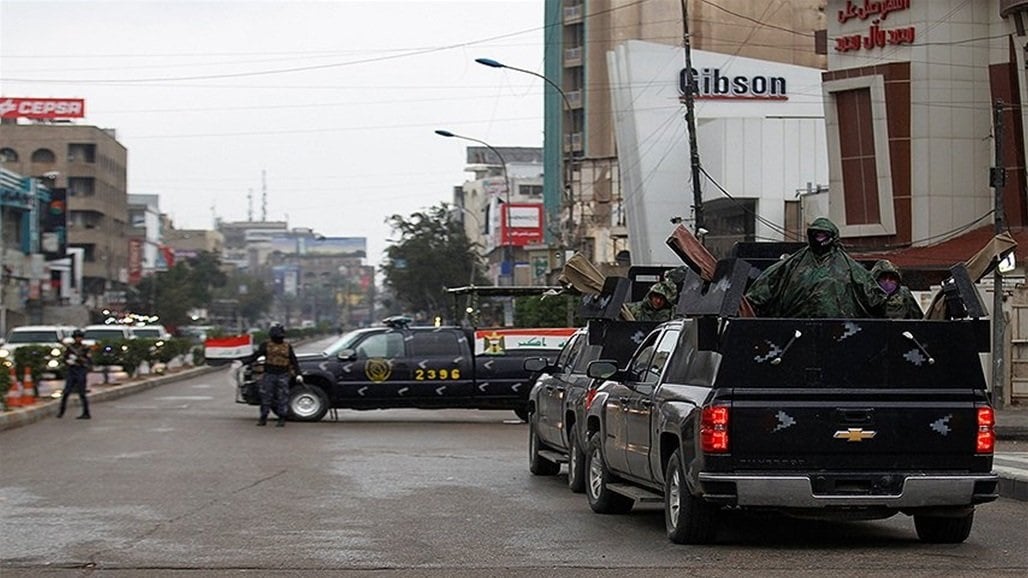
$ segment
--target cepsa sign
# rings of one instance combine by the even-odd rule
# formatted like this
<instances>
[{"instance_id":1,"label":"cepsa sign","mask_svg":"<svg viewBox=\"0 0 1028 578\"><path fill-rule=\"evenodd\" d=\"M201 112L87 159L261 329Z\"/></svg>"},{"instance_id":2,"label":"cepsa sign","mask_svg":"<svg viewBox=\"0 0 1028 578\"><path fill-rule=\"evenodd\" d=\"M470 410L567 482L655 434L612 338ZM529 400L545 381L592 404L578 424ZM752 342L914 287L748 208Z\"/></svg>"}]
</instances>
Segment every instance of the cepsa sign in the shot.
<instances>
[{"instance_id":1,"label":"cepsa sign","mask_svg":"<svg viewBox=\"0 0 1028 578\"><path fill-rule=\"evenodd\" d=\"M45 119L68 118L84 118L84 99L29 98L6 98L0 97L0 118L28 118Z\"/></svg>"}]
</instances>

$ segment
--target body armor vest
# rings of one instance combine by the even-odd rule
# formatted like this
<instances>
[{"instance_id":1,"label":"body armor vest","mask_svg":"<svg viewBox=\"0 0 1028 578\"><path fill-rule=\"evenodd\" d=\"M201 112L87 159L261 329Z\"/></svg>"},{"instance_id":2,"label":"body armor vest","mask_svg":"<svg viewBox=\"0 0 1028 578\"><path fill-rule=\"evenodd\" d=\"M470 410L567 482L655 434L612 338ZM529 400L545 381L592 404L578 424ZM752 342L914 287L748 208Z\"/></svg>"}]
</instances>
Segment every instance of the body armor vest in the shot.
<instances>
[{"instance_id":1,"label":"body armor vest","mask_svg":"<svg viewBox=\"0 0 1028 578\"><path fill-rule=\"evenodd\" d=\"M268 342L266 350L266 365L278 368L286 369L290 367L289 344L282 342L282 343Z\"/></svg>"}]
</instances>

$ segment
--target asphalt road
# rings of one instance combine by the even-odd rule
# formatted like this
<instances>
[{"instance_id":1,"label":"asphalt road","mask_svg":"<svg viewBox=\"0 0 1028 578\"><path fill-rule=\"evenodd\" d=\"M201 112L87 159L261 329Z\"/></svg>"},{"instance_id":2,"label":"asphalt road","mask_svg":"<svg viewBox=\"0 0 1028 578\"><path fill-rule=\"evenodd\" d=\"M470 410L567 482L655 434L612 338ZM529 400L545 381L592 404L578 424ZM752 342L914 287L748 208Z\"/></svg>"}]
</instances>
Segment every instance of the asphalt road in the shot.
<instances>
[{"instance_id":1,"label":"asphalt road","mask_svg":"<svg viewBox=\"0 0 1028 578\"><path fill-rule=\"evenodd\" d=\"M533 477L527 470L526 427L509 412L400 410L367 412L340 411L340 421L256 428L256 408L235 404L227 373L216 373L95 405L91 421L52 418L0 434L0 572L5 578L51 574L142 575L338 575L340 570L363 576L406 574L439 576L524 575L793 575L1025 575L1028 571L1028 503L1004 500L979 508L971 538L961 545L928 545L917 542L911 519L904 516L874 522L828 523L769 516L729 515L714 546L675 546L666 540L661 509L649 507L621 517L592 514L583 495L569 493L563 477Z\"/></svg>"}]
</instances>

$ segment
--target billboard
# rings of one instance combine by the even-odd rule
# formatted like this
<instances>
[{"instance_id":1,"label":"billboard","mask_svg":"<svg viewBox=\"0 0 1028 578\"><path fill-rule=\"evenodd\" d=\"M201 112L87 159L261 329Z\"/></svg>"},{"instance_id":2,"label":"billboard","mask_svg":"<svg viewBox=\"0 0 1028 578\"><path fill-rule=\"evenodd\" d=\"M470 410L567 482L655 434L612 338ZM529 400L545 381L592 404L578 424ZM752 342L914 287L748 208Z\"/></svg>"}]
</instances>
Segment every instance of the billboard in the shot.
<instances>
[{"instance_id":1,"label":"billboard","mask_svg":"<svg viewBox=\"0 0 1028 578\"><path fill-rule=\"evenodd\" d=\"M543 203L513 203L500 205L501 245L523 246L543 243L544 234Z\"/></svg>"},{"instance_id":2,"label":"billboard","mask_svg":"<svg viewBox=\"0 0 1028 578\"><path fill-rule=\"evenodd\" d=\"M287 235L278 235L270 239L271 250L286 254L332 256L366 257L367 251L366 237L318 237Z\"/></svg>"},{"instance_id":3,"label":"billboard","mask_svg":"<svg viewBox=\"0 0 1028 578\"><path fill-rule=\"evenodd\" d=\"M84 118L84 99L32 98L16 98L10 97L6 98L0 97L0 118L25 118L46 119L69 118Z\"/></svg>"}]
</instances>

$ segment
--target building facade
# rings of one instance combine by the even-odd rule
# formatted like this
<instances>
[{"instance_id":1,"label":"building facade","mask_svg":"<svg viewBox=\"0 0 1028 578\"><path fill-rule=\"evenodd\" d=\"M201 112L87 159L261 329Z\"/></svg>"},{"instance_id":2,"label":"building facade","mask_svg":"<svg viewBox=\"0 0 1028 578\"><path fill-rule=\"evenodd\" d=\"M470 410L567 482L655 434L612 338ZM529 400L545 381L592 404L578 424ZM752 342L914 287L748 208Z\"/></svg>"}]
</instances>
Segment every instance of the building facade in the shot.
<instances>
[{"instance_id":1,"label":"building facade","mask_svg":"<svg viewBox=\"0 0 1028 578\"><path fill-rule=\"evenodd\" d=\"M615 119L620 113L613 100L607 55L629 39L673 46L682 46L683 33L681 0L657 0L639 3L628 0L546 0L545 76L561 86L562 93L547 86L544 107L546 134L544 139L546 178L545 194L547 214L563 224L563 239L550 239L568 249L578 250L597 263L612 263L620 252L632 248L624 202L623 181L615 133ZM825 57L815 50L816 32L824 29L824 0L770 0L766 2L742 2L727 0L686 0L693 48L723 54L726 61L738 56L817 68L824 67ZM688 156L673 162L688 164ZM674 212L683 215L689 207ZM570 183L564 191L564 180Z\"/></svg>"},{"instance_id":2,"label":"building facade","mask_svg":"<svg viewBox=\"0 0 1028 578\"><path fill-rule=\"evenodd\" d=\"M117 139L114 131L91 126L56 123L18 124L7 119L0 125L0 156L3 160L3 168L28 176L46 178L51 187L65 190L67 197L67 244L83 251L83 298L89 306L98 307L115 305L123 300L125 284L128 280L129 237L127 181L127 150Z\"/></svg>"}]
</instances>

